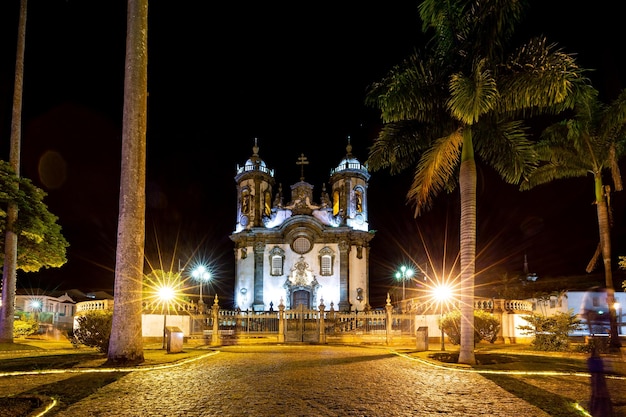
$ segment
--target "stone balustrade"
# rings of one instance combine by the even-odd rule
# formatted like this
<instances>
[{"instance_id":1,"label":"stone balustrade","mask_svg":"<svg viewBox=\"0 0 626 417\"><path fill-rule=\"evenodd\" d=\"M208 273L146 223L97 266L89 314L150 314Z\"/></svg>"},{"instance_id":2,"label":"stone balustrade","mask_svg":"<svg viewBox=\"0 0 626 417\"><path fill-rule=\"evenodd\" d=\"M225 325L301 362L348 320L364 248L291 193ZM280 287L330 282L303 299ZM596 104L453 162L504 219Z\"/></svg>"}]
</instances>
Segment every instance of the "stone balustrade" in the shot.
<instances>
[{"instance_id":1,"label":"stone balustrade","mask_svg":"<svg viewBox=\"0 0 626 417\"><path fill-rule=\"evenodd\" d=\"M105 299L103 300L92 300L80 302L76 304L76 313L78 314L82 312L100 310L108 310L113 308L113 300Z\"/></svg>"}]
</instances>

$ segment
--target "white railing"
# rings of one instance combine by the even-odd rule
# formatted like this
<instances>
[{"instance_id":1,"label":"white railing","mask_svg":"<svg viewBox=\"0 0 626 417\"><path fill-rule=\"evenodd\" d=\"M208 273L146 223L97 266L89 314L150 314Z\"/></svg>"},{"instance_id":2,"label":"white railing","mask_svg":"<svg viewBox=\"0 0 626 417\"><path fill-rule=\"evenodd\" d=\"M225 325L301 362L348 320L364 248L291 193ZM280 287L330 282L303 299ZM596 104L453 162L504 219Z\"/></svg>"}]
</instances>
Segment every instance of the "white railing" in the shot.
<instances>
[{"instance_id":1,"label":"white railing","mask_svg":"<svg viewBox=\"0 0 626 417\"><path fill-rule=\"evenodd\" d=\"M360 170L366 172L367 172L367 166L359 163L357 162L344 162L344 163L333 169L331 169L331 176L336 173L339 172L350 169L351 170Z\"/></svg>"},{"instance_id":2,"label":"white railing","mask_svg":"<svg viewBox=\"0 0 626 417\"><path fill-rule=\"evenodd\" d=\"M258 164L247 164L243 166L237 166L236 173L238 175L244 173L242 172L256 171L260 171L265 173L271 176L272 178L274 175L274 170L270 169L265 166Z\"/></svg>"},{"instance_id":3,"label":"white railing","mask_svg":"<svg viewBox=\"0 0 626 417\"><path fill-rule=\"evenodd\" d=\"M107 310L113 308L113 300L103 299L105 300L92 300L80 302L76 304L76 312L79 313L87 311L102 310Z\"/></svg>"},{"instance_id":4,"label":"white railing","mask_svg":"<svg viewBox=\"0 0 626 417\"><path fill-rule=\"evenodd\" d=\"M506 311L526 311L533 312L533 303L529 301L519 300L505 300L504 305Z\"/></svg>"}]
</instances>

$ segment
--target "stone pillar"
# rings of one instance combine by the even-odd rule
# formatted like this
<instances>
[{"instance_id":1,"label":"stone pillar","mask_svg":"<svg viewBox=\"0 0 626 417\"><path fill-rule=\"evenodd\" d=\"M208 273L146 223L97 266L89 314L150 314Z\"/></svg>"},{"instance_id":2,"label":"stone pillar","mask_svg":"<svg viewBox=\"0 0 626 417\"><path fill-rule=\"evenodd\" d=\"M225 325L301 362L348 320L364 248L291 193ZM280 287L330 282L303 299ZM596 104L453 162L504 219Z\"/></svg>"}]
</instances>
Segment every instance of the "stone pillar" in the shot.
<instances>
[{"instance_id":1,"label":"stone pillar","mask_svg":"<svg viewBox=\"0 0 626 417\"><path fill-rule=\"evenodd\" d=\"M319 343L325 344L326 342L326 333L325 329L324 312L325 306L323 303L323 299L320 300L319 311L320 316L319 319Z\"/></svg>"},{"instance_id":2,"label":"stone pillar","mask_svg":"<svg viewBox=\"0 0 626 417\"><path fill-rule=\"evenodd\" d=\"M385 310L386 308L386 343L389 347L391 345L393 340L392 327L392 315L393 307L391 304L391 300L388 292L387 296Z\"/></svg>"},{"instance_id":3,"label":"stone pillar","mask_svg":"<svg viewBox=\"0 0 626 417\"><path fill-rule=\"evenodd\" d=\"M264 282L263 270L264 264L264 253L265 245L261 242L256 242L254 245L254 292L253 311L264 311L264 296L263 298Z\"/></svg>"},{"instance_id":4,"label":"stone pillar","mask_svg":"<svg viewBox=\"0 0 626 417\"><path fill-rule=\"evenodd\" d=\"M218 297L216 293L214 303L212 307L212 314L213 322L211 342L211 346L217 346L221 345L221 340L219 332L219 310Z\"/></svg>"},{"instance_id":5,"label":"stone pillar","mask_svg":"<svg viewBox=\"0 0 626 417\"><path fill-rule=\"evenodd\" d=\"M350 311L351 308L349 300L349 249L349 245L345 241L341 241L338 246L339 246L340 258L340 270L339 274L340 286L340 298L338 306L339 311Z\"/></svg>"},{"instance_id":6,"label":"stone pillar","mask_svg":"<svg viewBox=\"0 0 626 417\"><path fill-rule=\"evenodd\" d=\"M279 311L279 316L278 337L278 342L280 343L284 343L285 339L285 306L282 298L281 296L279 307L278 305Z\"/></svg>"}]
</instances>

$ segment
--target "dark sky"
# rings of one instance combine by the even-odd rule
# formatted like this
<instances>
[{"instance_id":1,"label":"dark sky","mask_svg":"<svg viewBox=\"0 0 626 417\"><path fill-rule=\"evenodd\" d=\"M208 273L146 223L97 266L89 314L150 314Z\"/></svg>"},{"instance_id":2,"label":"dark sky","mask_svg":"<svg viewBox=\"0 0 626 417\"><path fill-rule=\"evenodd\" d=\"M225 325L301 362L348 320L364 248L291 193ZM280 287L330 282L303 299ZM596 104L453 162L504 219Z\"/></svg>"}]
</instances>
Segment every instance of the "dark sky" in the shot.
<instances>
[{"instance_id":1,"label":"dark sky","mask_svg":"<svg viewBox=\"0 0 626 417\"><path fill-rule=\"evenodd\" d=\"M235 168L251 155L254 138L258 138L261 157L276 171L277 181L287 187L299 180L300 171L295 163L302 152L310 160L304 175L318 193L330 170L345 156L346 137L350 135L354 153L363 163L380 123L377 112L364 106L366 88L423 42L416 1L389 0L364 2L323 1L289 6L252 2L185 2L185 7L154 0L149 6L148 197L146 258L155 267L204 260L214 268L216 290L230 298L234 271L233 246L228 236L235 229ZM23 101L22 173L46 191L49 210L57 215L70 245L67 264L62 268L18 275L18 286L112 288L115 257L126 18L125 1L95 0L29 0ZM504 186L486 170L482 170L479 186L478 270L496 264L513 274L521 271L524 253L528 253L529 267L542 277L582 274L598 242L591 178L570 180L522 194L513 186ZM458 207L455 194L437 199L435 210L415 220L404 200L411 176L391 177L384 172L372 174L369 192L371 229L377 229L370 258L372 301L381 303L399 264L410 259L426 264L428 250L438 268L444 253L454 256L458 246ZM613 98L626 82L624 35L619 31L622 5L606 0L575 8L570 1L532 1L522 31L529 34L545 34L567 52L576 53L582 66L595 70L590 76L604 98ZM11 109L19 0L6 0L0 6L0 156L8 161ZM626 254L623 195L615 200L614 254Z\"/></svg>"}]
</instances>

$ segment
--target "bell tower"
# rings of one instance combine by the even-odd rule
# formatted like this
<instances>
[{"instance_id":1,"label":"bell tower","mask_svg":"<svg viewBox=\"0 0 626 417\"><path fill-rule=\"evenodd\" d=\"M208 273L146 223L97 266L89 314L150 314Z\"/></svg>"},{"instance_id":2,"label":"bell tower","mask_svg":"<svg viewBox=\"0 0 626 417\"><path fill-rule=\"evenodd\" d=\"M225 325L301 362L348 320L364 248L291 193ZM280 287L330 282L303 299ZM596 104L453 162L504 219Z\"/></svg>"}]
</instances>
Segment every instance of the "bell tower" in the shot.
<instances>
[{"instance_id":1,"label":"bell tower","mask_svg":"<svg viewBox=\"0 0 626 417\"><path fill-rule=\"evenodd\" d=\"M347 154L335 169L331 170L331 174L330 181L332 193L332 202L333 216L340 217L339 224L349 226L355 230L368 231L367 187L370 176L366 166L362 165L352 154L352 147L350 143L350 137L348 137L348 144L346 147Z\"/></svg>"},{"instance_id":2,"label":"bell tower","mask_svg":"<svg viewBox=\"0 0 626 417\"><path fill-rule=\"evenodd\" d=\"M272 188L274 184L274 172L266 166L265 162L258 155L259 150L256 137L253 149L253 154L246 162L243 167L237 167L237 172L235 178L237 185L237 197L238 201L237 210L237 220L235 229L237 232L254 227L263 227L263 218L271 216L272 202Z\"/></svg>"}]
</instances>

